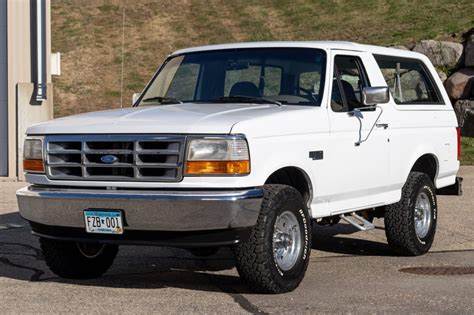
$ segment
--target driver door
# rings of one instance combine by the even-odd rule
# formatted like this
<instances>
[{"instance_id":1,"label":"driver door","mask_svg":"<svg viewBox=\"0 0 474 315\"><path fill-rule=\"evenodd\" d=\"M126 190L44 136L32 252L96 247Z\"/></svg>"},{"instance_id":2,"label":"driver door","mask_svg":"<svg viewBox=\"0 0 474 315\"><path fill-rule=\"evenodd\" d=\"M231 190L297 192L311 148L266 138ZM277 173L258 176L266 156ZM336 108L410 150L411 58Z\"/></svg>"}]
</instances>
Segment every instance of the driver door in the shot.
<instances>
[{"instance_id":1,"label":"driver door","mask_svg":"<svg viewBox=\"0 0 474 315\"><path fill-rule=\"evenodd\" d=\"M362 88L370 86L370 78L367 73L365 64L370 63L370 56L364 53L341 51L333 51L332 66L333 76L328 85L332 86L332 94L328 110L330 125L331 148L328 154L329 165L332 169L328 188L331 192L329 199L331 214L336 214L373 207L383 204L390 192L389 181L389 157L390 153L389 140L389 128L383 124L384 118L383 108L376 106L366 109L362 102Z\"/></svg>"}]
</instances>

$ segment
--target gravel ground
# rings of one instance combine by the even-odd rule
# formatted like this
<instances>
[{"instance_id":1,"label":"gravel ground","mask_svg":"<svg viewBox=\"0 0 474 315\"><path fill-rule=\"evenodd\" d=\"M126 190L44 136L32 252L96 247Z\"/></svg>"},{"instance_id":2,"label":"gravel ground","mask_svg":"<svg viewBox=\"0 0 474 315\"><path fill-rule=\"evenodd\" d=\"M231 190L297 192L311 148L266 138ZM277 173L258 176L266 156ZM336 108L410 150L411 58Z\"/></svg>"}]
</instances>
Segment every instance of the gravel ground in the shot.
<instances>
[{"instance_id":1,"label":"gravel ground","mask_svg":"<svg viewBox=\"0 0 474 315\"><path fill-rule=\"evenodd\" d=\"M314 241L311 261L304 281L296 291L281 295L253 295L238 278L229 250L221 249L216 255L206 258L196 258L184 250L165 248L123 246L115 263L106 275L99 279L87 281L73 281L58 278L48 270L39 251L37 239L30 235L29 228L18 214L14 192L26 183L0 182L0 313L72 312L77 313L196 313L288 313L349 313L387 312L395 313L474 313L474 274L450 276L417 275L399 272L404 267L474 267L474 237L471 230L474 225L474 167L463 167L460 172L464 179L464 197L439 197L439 217L437 235L431 252L421 257L397 257L386 244L382 220L376 220L377 229L367 232L358 232L349 225L341 224L331 227L317 227L313 236Z\"/></svg>"}]
</instances>

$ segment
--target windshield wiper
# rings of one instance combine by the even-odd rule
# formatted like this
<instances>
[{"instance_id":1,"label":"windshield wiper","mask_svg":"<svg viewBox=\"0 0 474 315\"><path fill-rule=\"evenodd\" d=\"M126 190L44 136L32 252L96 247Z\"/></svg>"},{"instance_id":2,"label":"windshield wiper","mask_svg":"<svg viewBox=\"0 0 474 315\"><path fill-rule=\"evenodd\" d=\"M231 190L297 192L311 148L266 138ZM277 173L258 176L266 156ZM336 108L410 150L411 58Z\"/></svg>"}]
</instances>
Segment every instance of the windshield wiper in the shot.
<instances>
[{"instance_id":1,"label":"windshield wiper","mask_svg":"<svg viewBox=\"0 0 474 315\"><path fill-rule=\"evenodd\" d=\"M282 107L282 103L278 101L262 97L258 97L246 96L236 95L234 96L227 96L221 97L214 99L210 100L213 102L235 102L242 103L240 102L251 103L263 103L274 104Z\"/></svg>"},{"instance_id":2,"label":"windshield wiper","mask_svg":"<svg viewBox=\"0 0 474 315\"><path fill-rule=\"evenodd\" d=\"M180 104L184 103L180 100L175 98L169 97L156 96L154 97L147 98L142 100L142 102L158 102L161 104Z\"/></svg>"}]
</instances>

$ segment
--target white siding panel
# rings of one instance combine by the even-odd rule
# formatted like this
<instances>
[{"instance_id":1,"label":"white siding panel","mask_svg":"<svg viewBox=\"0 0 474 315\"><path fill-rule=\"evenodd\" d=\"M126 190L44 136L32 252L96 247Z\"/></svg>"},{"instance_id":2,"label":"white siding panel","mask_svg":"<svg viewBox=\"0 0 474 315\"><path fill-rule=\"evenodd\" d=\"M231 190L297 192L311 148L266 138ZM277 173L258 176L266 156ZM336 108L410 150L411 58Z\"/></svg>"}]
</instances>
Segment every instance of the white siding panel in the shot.
<instances>
[{"instance_id":1,"label":"white siding panel","mask_svg":"<svg viewBox=\"0 0 474 315\"><path fill-rule=\"evenodd\" d=\"M7 0L0 0L0 176L4 176L8 175L8 124L7 81L8 74L7 69Z\"/></svg>"}]
</instances>

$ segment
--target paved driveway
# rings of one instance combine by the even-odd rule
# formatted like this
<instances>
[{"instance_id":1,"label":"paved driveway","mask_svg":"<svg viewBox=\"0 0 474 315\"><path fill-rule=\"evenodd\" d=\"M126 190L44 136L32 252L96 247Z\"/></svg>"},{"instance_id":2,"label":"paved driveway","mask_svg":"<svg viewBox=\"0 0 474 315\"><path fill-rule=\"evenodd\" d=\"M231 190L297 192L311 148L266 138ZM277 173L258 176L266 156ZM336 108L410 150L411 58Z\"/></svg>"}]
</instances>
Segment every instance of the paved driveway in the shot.
<instances>
[{"instance_id":1,"label":"paved driveway","mask_svg":"<svg viewBox=\"0 0 474 315\"><path fill-rule=\"evenodd\" d=\"M122 247L115 264L103 278L90 281L75 281L60 279L49 272L38 249L38 243L18 214L14 191L25 183L0 183L0 313L49 312L79 312L122 313L129 312L190 313L194 312L223 313L345 312L450 313L474 313L474 275L418 275L399 272L404 267L474 267L474 167L463 167L460 173L465 179L463 197L439 197L439 212L438 231L433 249L429 254L419 257L396 257L386 245L382 220L376 220L377 229L365 233L355 231L351 226L343 224L328 228L318 226L313 235L314 242L310 265L302 285L294 292L282 295L257 295L250 292L238 277L229 251L224 249L209 258L196 258L184 250L147 247Z\"/></svg>"}]
</instances>

